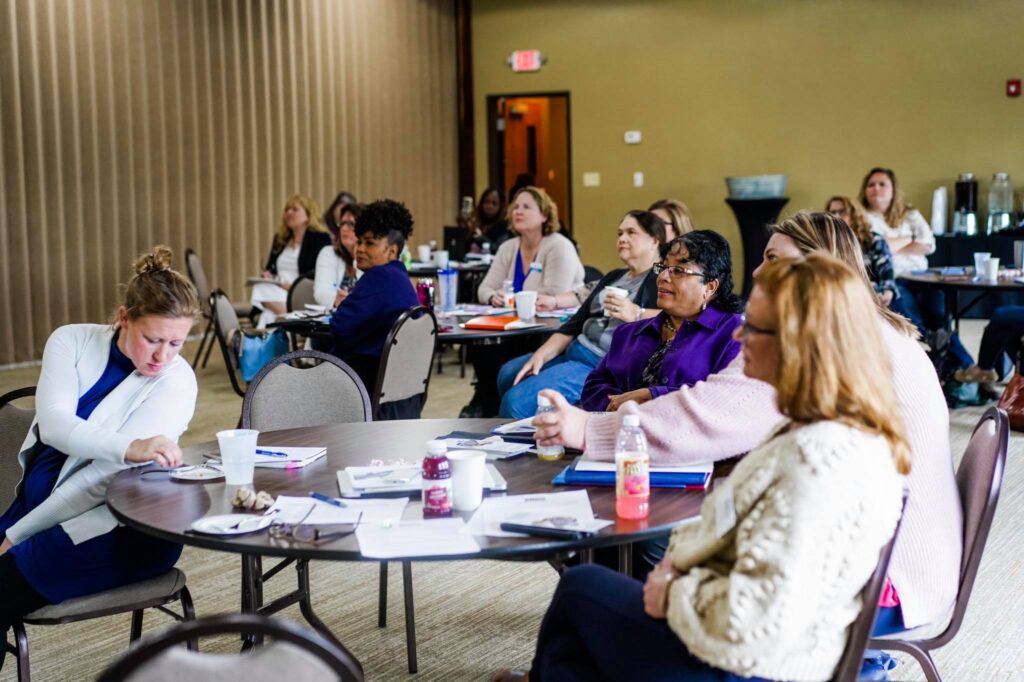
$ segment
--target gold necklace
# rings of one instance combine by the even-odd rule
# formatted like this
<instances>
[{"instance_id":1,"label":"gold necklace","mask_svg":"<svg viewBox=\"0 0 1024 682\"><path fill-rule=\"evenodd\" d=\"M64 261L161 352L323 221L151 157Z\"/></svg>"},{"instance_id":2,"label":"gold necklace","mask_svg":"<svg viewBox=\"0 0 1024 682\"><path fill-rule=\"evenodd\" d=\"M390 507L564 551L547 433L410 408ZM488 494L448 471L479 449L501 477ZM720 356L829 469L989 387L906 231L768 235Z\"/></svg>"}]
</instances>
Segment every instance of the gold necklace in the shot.
<instances>
[{"instance_id":1,"label":"gold necklace","mask_svg":"<svg viewBox=\"0 0 1024 682\"><path fill-rule=\"evenodd\" d=\"M673 333L678 333L678 328L673 323L670 318L666 316L664 323L664 326Z\"/></svg>"}]
</instances>

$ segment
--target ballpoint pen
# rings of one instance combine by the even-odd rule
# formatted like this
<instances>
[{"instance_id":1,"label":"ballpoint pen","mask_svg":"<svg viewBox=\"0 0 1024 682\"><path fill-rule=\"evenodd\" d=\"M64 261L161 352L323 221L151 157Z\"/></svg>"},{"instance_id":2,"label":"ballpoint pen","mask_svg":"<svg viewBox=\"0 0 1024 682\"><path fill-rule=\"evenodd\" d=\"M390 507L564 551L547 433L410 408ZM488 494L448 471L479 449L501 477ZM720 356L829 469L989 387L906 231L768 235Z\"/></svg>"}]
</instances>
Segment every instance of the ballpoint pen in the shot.
<instances>
[{"instance_id":1,"label":"ballpoint pen","mask_svg":"<svg viewBox=\"0 0 1024 682\"><path fill-rule=\"evenodd\" d=\"M340 501L317 492L310 492L309 495L316 500L341 508L345 508L348 506Z\"/></svg>"},{"instance_id":2,"label":"ballpoint pen","mask_svg":"<svg viewBox=\"0 0 1024 682\"><path fill-rule=\"evenodd\" d=\"M255 451L256 454L268 456L279 457L290 457L287 453L283 452L267 450L257 448Z\"/></svg>"}]
</instances>

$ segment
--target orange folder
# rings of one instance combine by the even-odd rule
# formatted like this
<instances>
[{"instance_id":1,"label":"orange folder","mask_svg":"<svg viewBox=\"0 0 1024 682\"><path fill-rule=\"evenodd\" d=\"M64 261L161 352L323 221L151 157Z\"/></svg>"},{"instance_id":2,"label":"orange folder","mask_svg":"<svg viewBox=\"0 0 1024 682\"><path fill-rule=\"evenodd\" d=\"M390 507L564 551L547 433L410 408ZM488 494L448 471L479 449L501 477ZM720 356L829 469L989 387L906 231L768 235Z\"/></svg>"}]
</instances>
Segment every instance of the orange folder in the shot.
<instances>
[{"instance_id":1,"label":"orange folder","mask_svg":"<svg viewBox=\"0 0 1024 682\"><path fill-rule=\"evenodd\" d=\"M525 325L516 315L502 315L500 316L479 316L471 319L464 323L463 328L468 329L499 331L521 328Z\"/></svg>"}]
</instances>

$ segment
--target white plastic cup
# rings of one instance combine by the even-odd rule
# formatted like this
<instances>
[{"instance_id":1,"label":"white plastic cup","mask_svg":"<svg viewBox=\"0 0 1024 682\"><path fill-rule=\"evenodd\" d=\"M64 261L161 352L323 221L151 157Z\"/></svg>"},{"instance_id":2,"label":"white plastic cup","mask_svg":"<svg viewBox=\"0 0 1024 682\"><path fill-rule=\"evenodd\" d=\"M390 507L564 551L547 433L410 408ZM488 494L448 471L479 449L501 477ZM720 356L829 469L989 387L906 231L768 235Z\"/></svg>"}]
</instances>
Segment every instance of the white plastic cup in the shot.
<instances>
[{"instance_id":1,"label":"white plastic cup","mask_svg":"<svg viewBox=\"0 0 1024 682\"><path fill-rule=\"evenodd\" d=\"M431 247L427 244L417 245L417 254L419 262L426 264L431 263Z\"/></svg>"},{"instance_id":2,"label":"white plastic cup","mask_svg":"<svg viewBox=\"0 0 1024 682\"><path fill-rule=\"evenodd\" d=\"M982 278L985 268L985 263L991 256L991 252L974 252L973 256L974 260L975 274L977 278Z\"/></svg>"},{"instance_id":3,"label":"white plastic cup","mask_svg":"<svg viewBox=\"0 0 1024 682\"><path fill-rule=\"evenodd\" d=\"M438 270L447 270L449 266L449 252L446 250L436 250L433 255L434 262Z\"/></svg>"},{"instance_id":4,"label":"white plastic cup","mask_svg":"<svg viewBox=\"0 0 1024 682\"><path fill-rule=\"evenodd\" d=\"M482 501L484 476L486 461L486 452L478 450L456 450L447 452L451 470L452 490L452 508L457 511L472 511L479 507Z\"/></svg>"},{"instance_id":5,"label":"white plastic cup","mask_svg":"<svg viewBox=\"0 0 1024 682\"><path fill-rule=\"evenodd\" d=\"M244 485L253 483L257 441L259 431L248 429L231 429L218 432L217 435L223 471L225 475L225 483L229 485Z\"/></svg>"},{"instance_id":6,"label":"white plastic cup","mask_svg":"<svg viewBox=\"0 0 1024 682\"><path fill-rule=\"evenodd\" d=\"M536 307L537 291L522 291L514 294L516 313L519 318L525 320L531 320L535 318L536 314Z\"/></svg>"},{"instance_id":7,"label":"white plastic cup","mask_svg":"<svg viewBox=\"0 0 1024 682\"><path fill-rule=\"evenodd\" d=\"M615 294L628 300L629 296L629 292L625 289L613 286L606 286L603 290L602 306L604 306L604 301L608 294ZM604 315L609 317L609 312L606 306L604 309Z\"/></svg>"},{"instance_id":8,"label":"white plastic cup","mask_svg":"<svg viewBox=\"0 0 1024 682\"><path fill-rule=\"evenodd\" d=\"M984 264L984 279L987 281L994 282L998 280L998 276L1000 260L999 258L995 258L989 257Z\"/></svg>"}]
</instances>

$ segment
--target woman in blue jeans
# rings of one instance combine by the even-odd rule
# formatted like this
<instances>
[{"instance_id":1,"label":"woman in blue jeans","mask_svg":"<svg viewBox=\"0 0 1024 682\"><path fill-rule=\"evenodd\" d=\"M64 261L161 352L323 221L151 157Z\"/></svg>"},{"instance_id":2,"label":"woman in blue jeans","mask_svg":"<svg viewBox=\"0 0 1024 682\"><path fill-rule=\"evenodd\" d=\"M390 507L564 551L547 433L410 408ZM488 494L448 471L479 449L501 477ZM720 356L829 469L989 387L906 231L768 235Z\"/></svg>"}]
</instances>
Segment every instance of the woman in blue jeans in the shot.
<instances>
[{"instance_id":1,"label":"woman in blue jeans","mask_svg":"<svg viewBox=\"0 0 1024 682\"><path fill-rule=\"evenodd\" d=\"M954 378L961 383L978 383L984 385L991 384L1004 377L1006 365L1015 361L1021 344L1021 338L1024 333L1024 306L1016 305L1007 305L996 309L984 331L979 352L978 363L955 373Z\"/></svg>"},{"instance_id":2,"label":"woman in blue jeans","mask_svg":"<svg viewBox=\"0 0 1024 682\"><path fill-rule=\"evenodd\" d=\"M617 253L627 267L611 271L603 277L576 313L534 353L523 355L504 364L498 374L497 386L501 402L499 412L501 416L519 419L533 415L536 409L536 395L541 389L555 388L571 402L578 403L583 385L588 375L598 364L609 348L614 329L624 322L631 322L657 314L657 285L651 269L659 259L661 247L665 240L665 225L659 217L650 212L634 210L624 216L618 228ZM556 307L561 295L544 302L538 297L539 307ZM614 287L627 292L627 296L608 291L607 287Z\"/></svg>"}]
</instances>

